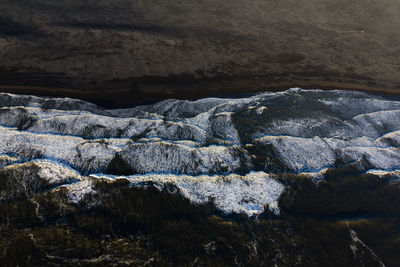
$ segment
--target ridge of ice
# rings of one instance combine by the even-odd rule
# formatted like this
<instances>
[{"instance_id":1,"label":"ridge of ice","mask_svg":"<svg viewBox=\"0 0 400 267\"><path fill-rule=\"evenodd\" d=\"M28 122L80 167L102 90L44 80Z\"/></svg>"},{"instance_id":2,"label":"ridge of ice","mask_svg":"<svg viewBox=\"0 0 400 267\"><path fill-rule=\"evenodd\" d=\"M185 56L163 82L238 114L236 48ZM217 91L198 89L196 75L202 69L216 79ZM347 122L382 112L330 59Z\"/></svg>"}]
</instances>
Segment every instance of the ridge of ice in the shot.
<instances>
[{"instance_id":1,"label":"ridge of ice","mask_svg":"<svg viewBox=\"0 0 400 267\"><path fill-rule=\"evenodd\" d=\"M151 182L160 190L167 186L174 185L184 197L197 204L204 204L210 202L214 203L217 209L227 214L234 213L243 213L249 216L257 215L263 212L267 205L269 210L277 215L280 213L278 205L279 196L284 192L284 186L267 173L261 172L252 172L242 176L235 174L231 174L223 176L219 175L211 176L206 175L194 176L183 175L161 174L138 175L130 176L112 176L101 174L94 174L89 176L94 178L111 180L124 178L129 180L132 186L146 187L147 183Z\"/></svg>"},{"instance_id":2,"label":"ridge of ice","mask_svg":"<svg viewBox=\"0 0 400 267\"><path fill-rule=\"evenodd\" d=\"M25 96L0 93L0 167L40 159L42 167L37 175L53 184L75 176L78 182L63 186L71 189L71 201L80 202L80 195L93 192L93 187L86 175L114 171L116 166L125 166L130 173L141 174L127 178L138 185L151 179L162 187L166 181L173 183L180 191L195 203L203 203L208 199L214 199L215 205L225 212L243 212L249 215L261 213L263 205L277 208L276 198L279 187L271 176L273 172L279 173L286 172L305 175L316 180L323 179L325 169L336 166L337 161L347 164L360 161L360 171L376 170L388 172L400 169L400 101L394 101L360 92L340 91L305 90L295 88L282 92L266 92L248 97L231 99L211 98L192 101L170 99L151 105L115 110L106 110L81 100ZM276 192L268 192L269 188L277 188ZM257 187L264 188L264 196ZM234 173L249 173L243 176Z\"/></svg>"}]
</instances>

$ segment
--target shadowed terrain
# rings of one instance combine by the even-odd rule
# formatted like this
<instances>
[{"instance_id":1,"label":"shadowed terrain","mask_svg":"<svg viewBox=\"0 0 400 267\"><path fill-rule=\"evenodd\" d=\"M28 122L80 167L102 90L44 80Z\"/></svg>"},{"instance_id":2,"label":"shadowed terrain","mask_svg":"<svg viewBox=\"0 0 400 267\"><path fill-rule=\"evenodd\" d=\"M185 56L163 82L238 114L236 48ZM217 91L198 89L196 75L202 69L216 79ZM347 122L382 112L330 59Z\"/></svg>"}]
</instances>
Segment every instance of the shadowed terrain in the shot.
<instances>
[{"instance_id":1,"label":"shadowed terrain","mask_svg":"<svg viewBox=\"0 0 400 267\"><path fill-rule=\"evenodd\" d=\"M279 90L297 86L304 88L343 88L398 93L400 81L400 53L399 49L400 3L394 0L364 0L355 2L322 0L278 1L268 0L196 1L149 1L105 0L101 1L1 0L0 5L0 91L30 94L74 97L92 101L107 107L127 106L168 98L192 98L268 90Z\"/></svg>"}]
</instances>

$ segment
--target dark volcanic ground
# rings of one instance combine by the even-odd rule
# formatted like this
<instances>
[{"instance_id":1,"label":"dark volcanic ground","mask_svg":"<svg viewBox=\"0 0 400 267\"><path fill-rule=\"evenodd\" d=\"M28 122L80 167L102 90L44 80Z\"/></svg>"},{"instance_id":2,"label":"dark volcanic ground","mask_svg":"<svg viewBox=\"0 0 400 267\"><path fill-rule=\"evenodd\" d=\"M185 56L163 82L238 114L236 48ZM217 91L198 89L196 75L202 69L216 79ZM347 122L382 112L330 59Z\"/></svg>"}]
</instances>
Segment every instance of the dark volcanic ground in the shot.
<instances>
[{"instance_id":1,"label":"dark volcanic ground","mask_svg":"<svg viewBox=\"0 0 400 267\"><path fill-rule=\"evenodd\" d=\"M298 86L305 88L337 88L360 89L398 93L400 83L400 3L395 0L365 0L353 2L340 0L260 1L233 0L139 1L116 0L88 1L66 0L62 1L44 0L0 0L0 81L1 91L45 95L77 97L110 107L125 106L166 98L195 98L205 96L288 88Z\"/></svg>"}]
</instances>

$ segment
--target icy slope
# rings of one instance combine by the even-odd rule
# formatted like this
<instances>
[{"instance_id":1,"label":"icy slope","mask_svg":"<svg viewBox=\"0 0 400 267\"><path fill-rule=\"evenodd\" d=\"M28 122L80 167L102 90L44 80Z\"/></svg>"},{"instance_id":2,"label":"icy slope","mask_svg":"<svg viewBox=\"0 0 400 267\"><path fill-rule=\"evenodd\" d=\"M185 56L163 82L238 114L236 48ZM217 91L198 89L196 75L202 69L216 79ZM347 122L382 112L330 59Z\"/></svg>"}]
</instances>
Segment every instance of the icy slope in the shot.
<instances>
[{"instance_id":1,"label":"icy slope","mask_svg":"<svg viewBox=\"0 0 400 267\"><path fill-rule=\"evenodd\" d=\"M227 99L210 98L195 101L177 100L167 100L153 105L136 107L131 109L105 110L89 103L72 99L53 99L5 94L0 94L0 168L19 168L21 163L41 160L48 167L41 167L51 185L64 180L66 171L59 172L54 170L66 168L76 173L73 179L85 181L70 184L66 182L59 183L75 190L75 202L79 202L80 187L84 185L84 192L92 192L90 181L96 177L108 178L122 175L136 185L151 181L159 185L173 183L183 195L198 203L211 199L223 212L243 212L250 215L262 212L265 204L277 213L276 202L283 189L282 185L271 177L280 173L307 174L311 178L327 169L350 166L357 168L359 172L378 171L396 173L400 168L400 102L358 92L291 89L285 92L271 93L267 92L247 98Z\"/></svg>"},{"instance_id":2,"label":"icy slope","mask_svg":"<svg viewBox=\"0 0 400 267\"><path fill-rule=\"evenodd\" d=\"M218 209L225 213L243 213L250 216L262 213L267 206L272 213L279 214L278 201L279 197L285 188L271 176L263 172L252 172L243 176L234 174L209 176L204 174L200 176L151 174L147 175L120 176L98 175L83 176L67 166L46 160L38 160L19 164L11 165L0 169L0 175L9 179L5 182L8 186L0 188L0 201L26 195L30 197L36 194L49 193L56 193L61 190L66 193L67 203L79 204L82 200L85 205L93 205L101 203L101 198L96 189L95 181L104 180L111 183L123 178L129 181L131 186L142 187L154 186L160 190L166 189L173 193L179 193L193 202L199 204L205 204L212 201ZM96 201L84 200L89 195L97 195Z\"/></svg>"}]
</instances>

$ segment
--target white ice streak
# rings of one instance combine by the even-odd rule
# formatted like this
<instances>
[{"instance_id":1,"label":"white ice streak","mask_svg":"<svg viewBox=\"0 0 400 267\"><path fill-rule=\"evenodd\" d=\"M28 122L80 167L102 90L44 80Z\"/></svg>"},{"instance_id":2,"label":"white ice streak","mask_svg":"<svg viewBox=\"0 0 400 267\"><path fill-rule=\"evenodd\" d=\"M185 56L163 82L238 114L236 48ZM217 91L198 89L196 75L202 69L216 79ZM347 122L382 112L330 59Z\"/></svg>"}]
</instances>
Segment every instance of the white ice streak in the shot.
<instances>
[{"instance_id":1,"label":"white ice streak","mask_svg":"<svg viewBox=\"0 0 400 267\"><path fill-rule=\"evenodd\" d=\"M73 203L77 203L87 194L91 194L95 193L92 189L92 180L87 177L81 175L76 171L67 166L57 162L46 160L36 160L23 163L17 163L1 168L1 170L9 174L6 176L8 187L14 189L0 192L0 200L13 196L17 196L22 192L39 194L48 192L50 190L59 190L62 188L66 191L67 201Z\"/></svg>"},{"instance_id":2,"label":"white ice streak","mask_svg":"<svg viewBox=\"0 0 400 267\"><path fill-rule=\"evenodd\" d=\"M279 216L278 200L284 189L283 185L264 172L252 172L244 176L233 174L225 176L212 176L204 175L198 176L176 175L138 175L126 177L113 177L113 179L118 178L126 178L135 186L146 187L146 183L152 183L161 190L167 185L174 185L184 197L197 204L204 204L210 202L214 203L217 209L227 214L234 213L243 213L249 216L257 215L263 212L267 205L269 210ZM110 176L100 175L90 175L95 178L110 179Z\"/></svg>"},{"instance_id":3,"label":"white ice streak","mask_svg":"<svg viewBox=\"0 0 400 267\"><path fill-rule=\"evenodd\" d=\"M335 138L321 138L317 136L312 138L307 138L287 136L266 136L257 140L261 143L273 145L279 157L285 164L288 168L297 173L307 171L317 171L329 167L334 167L336 159L340 158L344 160L348 163L354 162L362 158L366 158L372 166L377 169L391 169L400 167L400 148L396 147L380 147L381 140L376 141L372 138L362 137L347 141ZM399 138L399 131L395 138Z\"/></svg>"},{"instance_id":4,"label":"white ice streak","mask_svg":"<svg viewBox=\"0 0 400 267\"><path fill-rule=\"evenodd\" d=\"M37 173L38 177L42 179L42 180L46 180L49 184L57 184L72 181L83 180L82 176L76 171L66 166L61 165L61 164L46 160L39 160L34 162L40 169Z\"/></svg>"},{"instance_id":5,"label":"white ice streak","mask_svg":"<svg viewBox=\"0 0 400 267\"><path fill-rule=\"evenodd\" d=\"M3 167L10 164L17 162L19 159L15 157L12 157L8 155L1 155L0 153L0 167Z\"/></svg>"},{"instance_id":6,"label":"white ice streak","mask_svg":"<svg viewBox=\"0 0 400 267\"><path fill-rule=\"evenodd\" d=\"M0 147L0 154L9 155L14 155L26 160L37 158L44 158L61 161L85 173L101 172L107 167L118 153L129 165L140 173L160 172L197 174L206 173L233 172L240 167L240 158L235 154L233 150L236 146L229 147L214 145L203 147L194 147L193 145L183 142L176 142L176 143L159 140L144 142L136 142L126 139L86 140L80 137L56 135L50 134L38 134L0 126L0 134L1 138Z\"/></svg>"},{"instance_id":7,"label":"white ice streak","mask_svg":"<svg viewBox=\"0 0 400 267\"><path fill-rule=\"evenodd\" d=\"M382 177L391 176L396 177L396 180L400 179L400 170L387 171L381 170L370 170L366 172L369 174L370 174Z\"/></svg>"},{"instance_id":8,"label":"white ice streak","mask_svg":"<svg viewBox=\"0 0 400 267\"><path fill-rule=\"evenodd\" d=\"M75 168L91 172L96 171L103 168L111 161L115 154L116 150L104 143L100 142L93 142L87 141L79 137L65 136L46 134L38 134L20 131L10 128L0 127L0 135L1 139L0 146L0 154L9 154L17 156L23 159L45 158L58 160L67 163Z\"/></svg>"},{"instance_id":9,"label":"white ice streak","mask_svg":"<svg viewBox=\"0 0 400 267\"><path fill-rule=\"evenodd\" d=\"M96 194L96 192L93 188L93 183L90 179L86 179L79 182L63 186L68 189L68 195L70 202L78 204L86 195L91 194Z\"/></svg>"},{"instance_id":10,"label":"white ice streak","mask_svg":"<svg viewBox=\"0 0 400 267\"><path fill-rule=\"evenodd\" d=\"M99 174L92 174L88 176L84 176L69 167L53 161L45 160L36 160L27 163L12 165L7 167L21 170L33 167L38 177L53 186L52 190L62 190L67 193L68 201L72 203L79 204L88 194L95 195L97 192L93 181L102 179L112 183L120 179L127 179L132 186L141 187L147 187L149 183L161 190L167 186L169 190L173 184L178 190L181 195L196 204L205 204L209 202L213 203L219 210L226 214L235 213L241 213L251 216L260 214L265 211L266 206L272 212L279 216L278 200L285 187L272 176L263 172L251 172L243 176L237 174L219 175L210 176L208 175L192 176L188 175L154 174L125 176L118 176ZM29 176L36 175L30 172L26 172L23 177L29 180Z\"/></svg>"},{"instance_id":11,"label":"white ice streak","mask_svg":"<svg viewBox=\"0 0 400 267\"><path fill-rule=\"evenodd\" d=\"M46 181L50 184L55 184L53 185L62 184L52 190L58 190L62 188L66 189L67 191L68 200L72 203L78 204L87 194L95 194L96 192L93 188L93 182L90 178L80 175L79 173L72 169L59 163L46 160L40 160L32 162L40 169L37 173L38 177Z\"/></svg>"},{"instance_id":12,"label":"white ice streak","mask_svg":"<svg viewBox=\"0 0 400 267\"><path fill-rule=\"evenodd\" d=\"M240 139L231 118L233 110L248 100L234 100L212 99L195 101L196 108L190 108L190 102L180 101L166 101L166 107L160 104L144 107L141 114L137 108L124 111L139 114L138 118L124 118L101 115L87 111L78 112L70 110L43 109L31 103L33 107L27 107L15 106L2 108L0 115L0 124L12 128L0 127L0 133L4 142L0 146L0 153L9 154L14 154L27 159L39 157L59 160L87 173L103 171L118 153L134 169L141 173L156 172L170 172L196 174L206 173L231 172L239 168L240 160L235 153L235 149L240 143ZM189 113L196 116L187 118L177 118L178 115L188 115ZM184 106L182 111L176 107L180 103ZM122 115L124 110L119 110L114 114ZM168 115L154 115L156 112ZM113 111L107 111L110 115ZM39 101L36 97L32 99Z\"/></svg>"}]
</instances>

